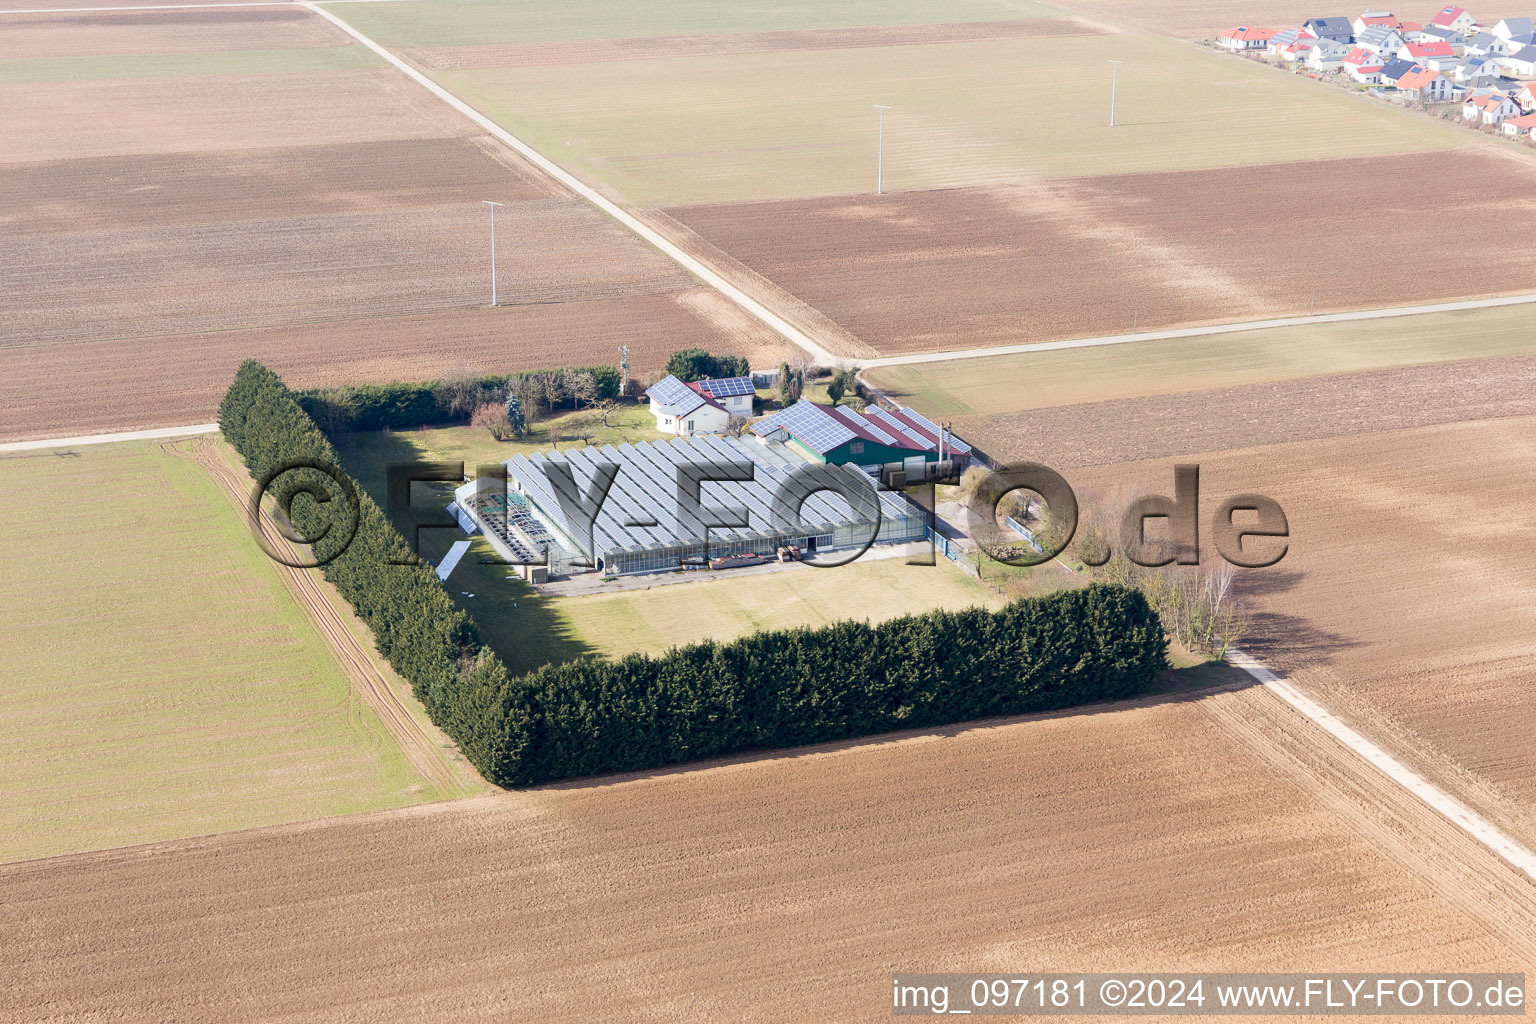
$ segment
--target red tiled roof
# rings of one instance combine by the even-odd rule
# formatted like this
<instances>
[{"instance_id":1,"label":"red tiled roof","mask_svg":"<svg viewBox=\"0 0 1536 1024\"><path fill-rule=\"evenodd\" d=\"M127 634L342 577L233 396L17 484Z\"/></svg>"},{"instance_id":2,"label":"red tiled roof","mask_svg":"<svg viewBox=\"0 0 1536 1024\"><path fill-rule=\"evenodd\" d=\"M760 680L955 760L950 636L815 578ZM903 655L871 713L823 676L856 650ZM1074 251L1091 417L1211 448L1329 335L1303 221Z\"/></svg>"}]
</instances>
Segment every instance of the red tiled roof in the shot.
<instances>
[{"instance_id":1,"label":"red tiled roof","mask_svg":"<svg viewBox=\"0 0 1536 1024\"><path fill-rule=\"evenodd\" d=\"M1463 7L1447 6L1431 20L1430 24L1439 27L1449 27L1466 12Z\"/></svg>"},{"instance_id":2,"label":"red tiled roof","mask_svg":"<svg viewBox=\"0 0 1536 1024\"><path fill-rule=\"evenodd\" d=\"M1378 59L1378 55L1368 50L1361 47L1356 47L1350 51L1344 58L1344 63L1351 64L1360 65L1374 59Z\"/></svg>"},{"instance_id":3,"label":"red tiled roof","mask_svg":"<svg viewBox=\"0 0 1536 1024\"><path fill-rule=\"evenodd\" d=\"M1395 16L1389 15L1377 17L1362 17L1363 24L1369 27L1387 27L1398 28L1402 25Z\"/></svg>"},{"instance_id":4,"label":"red tiled roof","mask_svg":"<svg viewBox=\"0 0 1536 1024\"><path fill-rule=\"evenodd\" d=\"M1536 112L1531 113L1507 119L1504 123L1513 125L1523 128L1536 128Z\"/></svg>"},{"instance_id":5,"label":"red tiled roof","mask_svg":"<svg viewBox=\"0 0 1536 1024\"><path fill-rule=\"evenodd\" d=\"M1409 57L1413 59L1448 57L1454 57L1454 51L1449 43L1442 40L1432 42L1416 43L1410 44L1406 47Z\"/></svg>"},{"instance_id":6,"label":"red tiled roof","mask_svg":"<svg viewBox=\"0 0 1536 1024\"><path fill-rule=\"evenodd\" d=\"M1222 38L1234 39L1248 41L1261 41L1270 39L1277 34L1277 30L1261 27L1250 27L1240 26L1235 29L1225 31L1220 34Z\"/></svg>"},{"instance_id":7,"label":"red tiled roof","mask_svg":"<svg viewBox=\"0 0 1536 1024\"><path fill-rule=\"evenodd\" d=\"M1401 90L1418 90L1423 88L1440 74L1438 71L1417 67L1398 78L1397 87Z\"/></svg>"}]
</instances>

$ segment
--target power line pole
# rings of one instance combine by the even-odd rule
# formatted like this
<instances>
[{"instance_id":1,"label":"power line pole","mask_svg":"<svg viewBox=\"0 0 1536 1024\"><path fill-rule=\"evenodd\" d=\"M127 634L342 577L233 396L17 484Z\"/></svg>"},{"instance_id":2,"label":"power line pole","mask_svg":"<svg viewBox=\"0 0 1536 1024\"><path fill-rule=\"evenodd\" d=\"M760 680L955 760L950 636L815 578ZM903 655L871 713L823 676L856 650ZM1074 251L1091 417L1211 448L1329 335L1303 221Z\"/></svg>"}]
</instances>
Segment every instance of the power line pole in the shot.
<instances>
[{"instance_id":1,"label":"power line pole","mask_svg":"<svg viewBox=\"0 0 1536 1024\"><path fill-rule=\"evenodd\" d=\"M883 120L884 112L892 107L876 104L874 107L880 111L877 148L877 194L883 194Z\"/></svg>"},{"instance_id":2,"label":"power line pole","mask_svg":"<svg viewBox=\"0 0 1536 1024\"><path fill-rule=\"evenodd\" d=\"M496 208L505 204L486 200L481 201L490 208L491 220L490 242L491 246L491 284L492 288L491 303L493 307L498 305L496 263L495 214Z\"/></svg>"},{"instance_id":3,"label":"power line pole","mask_svg":"<svg viewBox=\"0 0 1536 1024\"><path fill-rule=\"evenodd\" d=\"M1116 123L1115 120L1115 112L1118 66L1123 62L1118 60L1109 60L1112 66L1112 87L1109 120L1109 126L1114 127Z\"/></svg>"}]
</instances>

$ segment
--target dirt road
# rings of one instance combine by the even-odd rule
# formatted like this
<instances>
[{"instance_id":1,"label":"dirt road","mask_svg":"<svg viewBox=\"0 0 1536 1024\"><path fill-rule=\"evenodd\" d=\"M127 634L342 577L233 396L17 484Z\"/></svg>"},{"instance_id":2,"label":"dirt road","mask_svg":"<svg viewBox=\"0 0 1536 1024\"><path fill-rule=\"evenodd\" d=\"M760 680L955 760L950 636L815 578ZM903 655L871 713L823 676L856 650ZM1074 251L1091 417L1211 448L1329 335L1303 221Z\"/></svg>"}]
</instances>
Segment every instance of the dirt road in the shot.
<instances>
[{"instance_id":1,"label":"dirt road","mask_svg":"<svg viewBox=\"0 0 1536 1024\"><path fill-rule=\"evenodd\" d=\"M439 730L422 720L420 712L406 705L407 698L395 690L380 665L377 653L366 648L357 630L343 619L352 615L317 570L277 565L277 570L353 684L354 690L372 709L418 771L445 796L456 797L482 792L486 788L456 750L450 755L451 741ZM233 467L210 438L200 437L161 445L170 454L194 460L212 476L242 518L246 515L251 485L248 477ZM263 536L273 549L295 553L294 548L269 520L262 518Z\"/></svg>"}]
</instances>

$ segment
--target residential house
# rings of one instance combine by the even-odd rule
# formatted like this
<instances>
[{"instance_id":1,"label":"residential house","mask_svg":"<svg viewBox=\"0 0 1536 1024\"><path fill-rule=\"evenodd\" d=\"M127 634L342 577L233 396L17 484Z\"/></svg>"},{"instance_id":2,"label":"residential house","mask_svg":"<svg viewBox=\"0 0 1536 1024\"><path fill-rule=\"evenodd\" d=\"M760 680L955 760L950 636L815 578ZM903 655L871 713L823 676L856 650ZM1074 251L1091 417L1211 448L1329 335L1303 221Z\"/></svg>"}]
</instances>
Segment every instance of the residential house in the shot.
<instances>
[{"instance_id":1,"label":"residential house","mask_svg":"<svg viewBox=\"0 0 1536 1024\"><path fill-rule=\"evenodd\" d=\"M1459 56L1464 50L1466 38L1464 34L1452 29L1446 29L1433 26L1428 26L1416 35L1415 41L1425 42L1430 41L1443 41L1449 43Z\"/></svg>"},{"instance_id":2,"label":"residential house","mask_svg":"<svg viewBox=\"0 0 1536 1024\"><path fill-rule=\"evenodd\" d=\"M1502 19L1494 25L1490 31L1492 35L1499 39L1507 41L1536 31L1536 24L1528 17Z\"/></svg>"},{"instance_id":3,"label":"residential house","mask_svg":"<svg viewBox=\"0 0 1536 1024\"><path fill-rule=\"evenodd\" d=\"M751 417L754 392L750 378L736 378L709 380L687 383L669 375L647 390L650 408L659 431L684 435L699 433L722 433L726 431L733 416Z\"/></svg>"},{"instance_id":4,"label":"residential house","mask_svg":"<svg viewBox=\"0 0 1536 1024\"><path fill-rule=\"evenodd\" d=\"M1451 98L1452 88L1450 83L1441 72L1417 65L1413 70L1399 77L1396 84L1399 92L1409 99L1427 102L1443 102Z\"/></svg>"},{"instance_id":5,"label":"residential house","mask_svg":"<svg viewBox=\"0 0 1536 1024\"><path fill-rule=\"evenodd\" d=\"M1501 127L1505 134L1512 137L1518 137L1523 136L1536 139L1536 113L1529 113L1503 120Z\"/></svg>"},{"instance_id":6,"label":"residential house","mask_svg":"<svg viewBox=\"0 0 1536 1024\"><path fill-rule=\"evenodd\" d=\"M1379 81L1383 84L1395 86L1400 78L1414 70L1418 69L1419 65L1399 58L1395 58L1384 63L1380 70Z\"/></svg>"},{"instance_id":7,"label":"residential house","mask_svg":"<svg viewBox=\"0 0 1536 1024\"><path fill-rule=\"evenodd\" d=\"M1477 119L1484 125L1496 125L1521 113L1518 105L1507 95L1496 91L1469 97L1463 106L1463 117L1468 120Z\"/></svg>"},{"instance_id":8,"label":"residential house","mask_svg":"<svg viewBox=\"0 0 1536 1024\"><path fill-rule=\"evenodd\" d=\"M1527 82L1515 91L1512 98L1527 112L1536 111L1536 82Z\"/></svg>"},{"instance_id":9,"label":"residential house","mask_svg":"<svg viewBox=\"0 0 1536 1024\"><path fill-rule=\"evenodd\" d=\"M1355 47L1343 58L1342 69L1354 80L1363 84L1372 85L1379 83L1382 64L1381 58L1372 52L1361 47Z\"/></svg>"},{"instance_id":10,"label":"residential house","mask_svg":"<svg viewBox=\"0 0 1536 1024\"><path fill-rule=\"evenodd\" d=\"M1506 76L1511 77L1525 78L1536 76L1536 44L1525 47L1517 52L1507 56L1496 58L1496 62Z\"/></svg>"},{"instance_id":11,"label":"residential house","mask_svg":"<svg viewBox=\"0 0 1536 1024\"><path fill-rule=\"evenodd\" d=\"M1465 8L1456 6L1446 6L1426 25L1426 30L1435 29L1451 30L1463 36L1471 29L1475 22L1472 16Z\"/></svg>"},{"instance_id":12,"label":"residential house","mask_svg":"<svg viewBox=\"0 0 1536 1024\"><path fill-rule=\"evenodd\" d=\"M1218 45L1236 51L1249 51L1265 49L1269 41L1277 32L1271 28L1240 26L1235 29L1224 31L1218 35Z\"/></svg>"},{"instance_id":13,"label":"residential house","mask_svg":"<svg viewBox=\"0 0 1536 1024\"><path fill-rule=\"evenodd\" d=\"M1501 73L1495 61L1489 58L1476 58L1468 57L1453 65L1447 73L1455 83L1470 88L1475 88L1493 85L1500 79Z\"/></svg>"},{"instance_id":14,"label":"residential house","mask_svg":"<svg viewBox=\"0 0 1536 1024\"><path fill-rule=\"evenodd\" d=\"M1352 21L1352 26L1357 43L1362 34L1368 29L1378 27L1387 27L1395 29L1400 25L1399 21L1390 11L1367 11Z\"/></svg>"},{"instance_id":15,"label":"residential house","mask_svg":"<svg viewBox=\"0 0 1536 1024\"><path fill-rule=\"evenodd\" d=\"M1442 41L1430 42L1408 43L1397 52L1398 57L1428 66L1428 61L1443 59L1454 62L1457 58L1455 52L1449 43Z\"/></svg>"},{"instance_id":16,"label":"residential house","mask_svg":"<svg viewBox=\"0 0 1536 1024\"><path fill-rule=\"evenodd\" d=\"M1350 48L1344 44L1326 39L1317 39L1305 62L1308 67L1321 72L1331 72L1340 70L1343 65L1344 57Z\"/></svg>"},{"instance_id":17,"label":"residential house","mask_svg":"<svg viewBox=\"0 0 1536 1024\"><path fill-rule=\"evenodd\" d=\"M1339 43L1352 43L1354 35L1353 27L1348 18L1338 17L1328 17L1324 18L1312 18L1305 21L1301 26L1317 38L1329 40Z\"/></svg>"},{"instance_id":18,"label":"residential house","mask_svg":"<svg viewBox=\"0 0 1536 1024\"><path fill-rule=\"evenodd\" d=\"M1367 29L1356 36L1356 45L1376 53L1385 60L1396 54L1406 43L1399 31L1393 27L1381 26Z\"/></svg>"},{"instance_id":19,"label":"residential house","mask_svg":"<svg viewBox=\"0 0 1536 1024\"><path fill-rule=\"evenodd\" d=\"M1489 32L1479 32L1467 38L1464 51L1466 56L1481 57L1488 57L1498 53L1502 40L1498 37Z\"/></svg>"}]
</instances>

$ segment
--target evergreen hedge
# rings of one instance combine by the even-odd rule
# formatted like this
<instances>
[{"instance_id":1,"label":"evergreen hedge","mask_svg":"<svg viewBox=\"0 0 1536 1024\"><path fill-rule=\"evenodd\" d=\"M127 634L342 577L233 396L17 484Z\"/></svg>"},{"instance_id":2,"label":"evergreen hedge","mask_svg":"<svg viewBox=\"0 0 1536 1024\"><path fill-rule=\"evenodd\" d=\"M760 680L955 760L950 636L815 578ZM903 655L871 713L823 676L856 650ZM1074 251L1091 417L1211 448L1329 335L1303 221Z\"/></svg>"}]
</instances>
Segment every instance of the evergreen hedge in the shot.
<instances>
[{"instance_id":1,"label":"evergreen hedge","mask_svg":"<svg viewBox=\"0 0 1536 1024\"><path fill-rule=\"evenodd\" d=\"M473 620L453 603L431 569L423 564L390 564L409 559L409 546L368 495L359 491L357 536L321 569L373 631L380 651L411 685L433 720L446 731L487 779L499 785L523 786L577 776L638 770L746 750L769 749L1129 697L1145 690L1166 666L1166 641L1160 622L1139 591L1104 585L1015 602L994 613L981 608L901 617L874 626L849 620L814 629L767 630L732 641L694 644L661 655L570 662L514 677L482 642ZM294 461L339 468L334 449L276 374L250 360L241 367L220 409L220 427L258 480ZM315 518L331 507L294 502L295 524L312 537ZM317 555L329 555L328 538L315 546ZM305 470L280 477L304 479Z\"/></svg>"},{"instance_id":2,"label":"evergreen hedge","mask_svg":"<svg viewBox=\"0 0 1536 1024\"><path fill-rule=\"evenodd\" d=\"M302 409L332 434L339 430L372 431L386 429L413 429L422 426L466 421L474 405L491 400L501 405L514 384L529 378L591 373L596 383L598 400L617 398L621 387L619 371L614 366L595 366L480 376L466 382L481 391L479 398L455 409L451 403L452 390L446 382L434 381L310 389L293 393ZM573 406L573 399L567 395L556 402L557 407Z\"/></svg>"}]
</instances>

